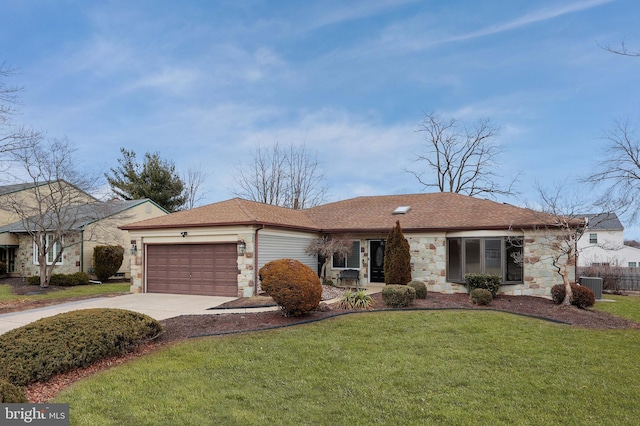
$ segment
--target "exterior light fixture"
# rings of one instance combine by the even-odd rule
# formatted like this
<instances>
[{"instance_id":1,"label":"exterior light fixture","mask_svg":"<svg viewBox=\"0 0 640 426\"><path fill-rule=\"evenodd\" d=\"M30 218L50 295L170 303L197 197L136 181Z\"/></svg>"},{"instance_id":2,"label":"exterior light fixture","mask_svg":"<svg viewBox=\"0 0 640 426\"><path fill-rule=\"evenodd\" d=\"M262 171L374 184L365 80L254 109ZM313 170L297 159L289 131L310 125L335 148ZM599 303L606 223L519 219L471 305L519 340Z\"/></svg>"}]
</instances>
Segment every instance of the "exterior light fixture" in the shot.
<instances>
[{"instance_id":1,"label":"exterior light fixture","mask_svg":"<svg viewBox=\"0 0 640 426\"><path fill-rule=\"evenodd\" d=\"M184 238L188 235L188 232L187 231L183 231L179 234Z\"/></svg>"},{"instance_id":2,"label":"exterior light fixture","mask_svg":"<svg viewBox=\"0 0 640 426\"><path fill-rule=\"evenodd\" d=\"M237 244L238 252L239 255L244 255L246 251L246 244L244 240L238 240Z\"/></svg>"},{"instance_id":3,"label":"exterior light fixture","mask_svg":"<svg viewBox=\"0 0 640 426\"><path fill-rule=\"evenodd\" d=\"M134 242L133 244L132 242L130 250L131 255L136 255L137 253L137 246Z\"/></svg>"}]
</instances>

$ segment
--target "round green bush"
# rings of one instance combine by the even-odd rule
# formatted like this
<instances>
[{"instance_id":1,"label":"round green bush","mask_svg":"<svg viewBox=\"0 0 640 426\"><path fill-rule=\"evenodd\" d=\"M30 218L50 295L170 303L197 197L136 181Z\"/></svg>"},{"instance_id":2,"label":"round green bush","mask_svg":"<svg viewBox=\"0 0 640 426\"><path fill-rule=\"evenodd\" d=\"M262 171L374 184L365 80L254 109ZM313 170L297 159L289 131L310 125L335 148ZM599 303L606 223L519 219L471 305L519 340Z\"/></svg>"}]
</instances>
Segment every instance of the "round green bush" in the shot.
<instances>
[{"instance_id":1,"label":"round green bush","mask_svg":"<svg viewBox=\"0 0 640 426\"><path fill-rule=\"evenodd\" d=\"M470 298L474 304L480 305L482 306L490 304L493 300L493 295L489 290L481 288L477 288L472 290L470 294Z\"/></svg>"},{"instance_id":2,"label":"round green bush","mask_svg":"<svg viewBox=\"0 0 640 426\"><path fill-rule=\"evenodd\" d=\"M584 309L591 307L595 304L595 294L587 287L575 284L571 284L572 295L570 301L571 305L577 306L579 308ZM558 284L552 287L551 292L552 298L555 304L561 304L564 300L566 292L564 284Z\"/></svg>"},{"instance_id":3,"label":"round green bush","mask_svg":"<svg viewBox=\"0 0 640 426\"><path fill-rule=\"evenodd\" d=\"M416 297L416 290L412 287L405 285L386 285L382 291L382 298L385 305L394 308L399 308L408 306L412 304Z\"/></svg>"},{"instance_id":4,"label":"round green bush","mask_svg":"<svg viewBox=\"0 0 640 426\"><path fill-rule=\"evenodd\" d=\"M151 317L135 312L119 309L85 309L60 314L42 319L0 335L0 379L4 379L17 386L25 386L34 381L45 381L54 376L80 367L84 367L104 358L128 352L141 344L158 335L162 329L160 324Z\"/></svg>"},{"instance_id":5,"label":"round green bush","mask_svg":"<svg viewBox=\"0 0 640 426\"><path fill-rule=\"evenodd\" d=\"M3 379L0 379L0 403L27 403L29 402L26 396L23 388L14 385Z\"/></svg>"},{"instance_id":6,"label":"round green bush","mask_svg":"<svg viewBox=\"0 0 640 426\"><path fill-rule=\"evenodd\" d=\"M317 308L322 296L322 287L319 276L309 267L294 259L280 259L265 264L259 271L262 289L280 306L284 316L301 316Z\"/></svg>"},{"instance_id":7,"label":"round green bush","mask_svg":"<svg viewBox=\"0 0 640 426\"><path fill-rule=\"evenodd\" d=\"M416 280L409 282L408 285L409 286L414 288L416 292L416 298L419 299L426 299L427 297L427 288L424 282L420 281L414 281Z\"/></svg>"}]
</instances>

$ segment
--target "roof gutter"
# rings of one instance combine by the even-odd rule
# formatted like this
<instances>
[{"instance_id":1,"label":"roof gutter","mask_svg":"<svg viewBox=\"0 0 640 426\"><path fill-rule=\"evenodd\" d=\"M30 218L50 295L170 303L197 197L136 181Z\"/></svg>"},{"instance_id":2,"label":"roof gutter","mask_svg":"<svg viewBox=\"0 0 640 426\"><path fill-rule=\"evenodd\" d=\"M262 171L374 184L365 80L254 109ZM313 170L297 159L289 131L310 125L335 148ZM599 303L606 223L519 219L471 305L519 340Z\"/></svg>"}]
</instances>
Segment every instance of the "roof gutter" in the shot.
<instances>
[{"instance_id":1,"label":"roof gutter","mask_svg":"<svg viewBox=\"0 0 640 426\"><path fill-rule=\"evenodd\" d=\"M259 251L258 249L259 245L258 243L259 237L258 235L259 231L265 228L265 224L261 224L255 231L254 242L254 294L256 297L258 294L259 276L258 265Z\"/></svg>"}]
</instances>

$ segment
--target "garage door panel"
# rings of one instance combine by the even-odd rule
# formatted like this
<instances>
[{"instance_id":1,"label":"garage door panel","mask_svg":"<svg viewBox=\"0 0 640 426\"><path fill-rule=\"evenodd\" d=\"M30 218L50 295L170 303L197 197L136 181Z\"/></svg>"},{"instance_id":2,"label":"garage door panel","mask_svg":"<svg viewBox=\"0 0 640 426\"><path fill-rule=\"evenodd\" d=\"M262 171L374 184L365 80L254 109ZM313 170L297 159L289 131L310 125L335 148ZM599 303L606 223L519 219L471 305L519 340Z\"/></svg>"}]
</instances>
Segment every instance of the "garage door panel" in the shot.
<instances>
[{"instance_id":1,"label":"garage door panel","mask_svg":"<svg viewBox=\"0 0 640 426\"><path fill-rule=\"evenodd\" d=\"M235 244L182 244L178 245L148 245L146 250L147 256L147 292L208 295L229 296L237 296L238 291L237 282L237 257Z\"/></svg>"}]
</instances>

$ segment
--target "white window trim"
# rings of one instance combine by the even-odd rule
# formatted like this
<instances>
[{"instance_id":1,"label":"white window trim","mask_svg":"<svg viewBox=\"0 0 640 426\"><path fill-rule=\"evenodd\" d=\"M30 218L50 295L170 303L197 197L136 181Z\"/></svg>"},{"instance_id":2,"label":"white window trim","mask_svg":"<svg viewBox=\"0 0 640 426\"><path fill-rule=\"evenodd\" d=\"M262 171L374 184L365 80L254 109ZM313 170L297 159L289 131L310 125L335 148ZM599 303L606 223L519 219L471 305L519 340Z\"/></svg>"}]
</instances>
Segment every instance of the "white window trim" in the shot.
<instances>
[{"instance_id":1,"label":"white window trim","mask_svg":"<svg viewBox=\"0 0 640 426\"><path fill-rule=\"evenodd\" d=\"M331 262L331 269L339 271L343 270L354 269L361 270L362 254L361 249L362 245L362 241L360 240L352 240L352 244L357 242L358 244L358 266L356 267L348 267L347 262L348 256L345 260L345 267L338 267L334 266L334 259L332 255Z\"/></svg>"},{"instance_id":2,"label":"white window trim","mask_svg":"<svg viewBox=\"0 0 640 426\"><path fill-rule=\"evenodd\" d=\"M58 247L62 242L56 242L47 254L47 258L46 265L50 266L54 264L53 262L49 260L49 254L52 253L51 249L53 249L53 253L58 253ZM33 265L40 265L38 258L38 245L36 244L34 238L33 245ZM48 240L53 239L54 235L49 233L44 235L43 236ZM63 256L61 256L59 260L55 264L56 265L63 265Z\"/></svg>"}]
</instances>

